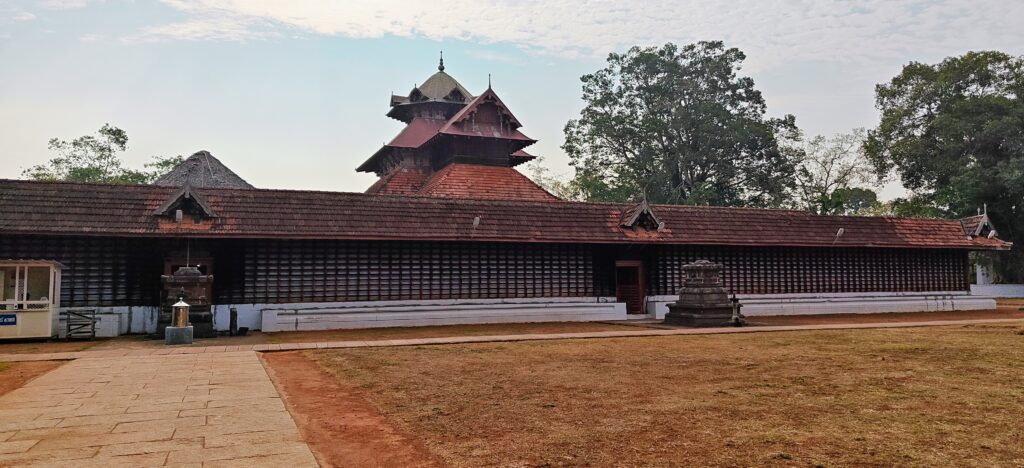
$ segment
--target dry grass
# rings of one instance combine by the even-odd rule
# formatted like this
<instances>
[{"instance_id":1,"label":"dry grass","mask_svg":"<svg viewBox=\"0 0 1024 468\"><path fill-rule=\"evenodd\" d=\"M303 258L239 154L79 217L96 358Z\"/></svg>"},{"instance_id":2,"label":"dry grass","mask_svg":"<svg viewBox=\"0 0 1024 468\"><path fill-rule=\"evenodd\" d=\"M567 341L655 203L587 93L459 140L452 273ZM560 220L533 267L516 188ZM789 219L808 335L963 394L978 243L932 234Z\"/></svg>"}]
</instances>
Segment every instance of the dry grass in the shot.
<instances>
[{"instance_id":1,"label":"dry grass","mask_svg":"<svg viewBox=\"0 0 1024 468\"><path fill-rule=\"evenodd\" d=\"M1020 466L1024 461L1024 338L1020 324L912 329L770 333L759 334L558 341L378 349L316 351L309 354L334 375L358 386L367 399L403 430L421 437L430 449L454 466L845 466Z\"/></svg>"},{"instance_id":2,"label":"dry grass","mask_svg":"<svg viewBox=\"0 0 1024 468\"><path fill-rule=\"evenodd\" d=\"M548 322L540 323L477 324L416 327L404 327L296 332L283 332L267 334L273 343L322 341L369 340L381 340L472 336L555 333L576 333L606 331L635 331L635 328L624 325L594 322Z\"/></svg>"}]
</instances>

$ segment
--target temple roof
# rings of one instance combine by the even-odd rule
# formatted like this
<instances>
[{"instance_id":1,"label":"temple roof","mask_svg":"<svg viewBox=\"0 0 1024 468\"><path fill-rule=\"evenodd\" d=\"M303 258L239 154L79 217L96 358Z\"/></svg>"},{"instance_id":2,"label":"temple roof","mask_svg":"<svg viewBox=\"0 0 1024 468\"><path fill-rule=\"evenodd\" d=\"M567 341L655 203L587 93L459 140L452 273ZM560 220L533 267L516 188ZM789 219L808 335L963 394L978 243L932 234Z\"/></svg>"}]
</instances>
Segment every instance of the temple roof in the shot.
<instances>
[{"instance_id":1,"label":"temple roof","mask_svg":"<svg viewBox=\"0 0 1024 468\"><path fill-rule=\"evenodd\" d=\"M432 100L449 100L452 95L452 91L459 91L465 101L473 98L472 94L450 75L441 70L429 77L429 78L417 87L424 98Z\"/></svg>"},{"instance_id":2,"label":"temple roof","mask_svg":"<svg viewBox=\"0 0 1024 468\"><path fill-rule=\"evenodd\" d=\"M514 166L531 160L535 157L521 150L537 141L517 130L522 125L492 89L488 88L485 92L475 98L447 120L419 117L411 119L397 135L358 167L357 172L376 172L379 168L377 161L395 148L420 148L429 143L440 135L506 140L511 143L510 165ZM477 118L478 115L488 118ZM483 115L489 112L493 115Z\"/></svg>"},{"instance_id":3,"label":"temple roof","mask_svg":"<svg viewBox=\"0 0 1024 468\"><path fill-rule=\"evenodd\" d=\"M194 187L248 188L254 187L223 164L206 150L195 153L171 170L152 183L156 185L181 187L187 185Z\"/></svg>"},{"instance_id":4,"label":"temple roof","mask_svg":"<svg viewBox=\"0 0 1024 468\"><path fill-rule=\"evenodd\" d=\"M620 226L625 212L633 210L636 204L576 202L566 201L497 200L256 189L212 188L193 189L218 216L198 223L180 222L153 213L180 189L150 185L126 185L0 180L0 233L19 235L77 235L241 238L403 240L702 245L914 248L947 248L981 250L1007 250L1012 244L993 237L966 237L960 220L843 216L823 216L800 211L672 205L650 205L664 227L653 231Z\"/></svg>"},{"instance_id":5,"label":"temple roof","mask_svg":"<svg viewBox=\"0 0 1024 468\"><path fill-rule=\"evenodd\" d=\"M474 97L471 93L450 75L446 73L442 57L438 67L438 71L429 77L421 84L413 88L407 96L392 95L391 107L428 102L438 102L464 104ZM398 118L397 114L392 116Z\"/></svg>"},{"instance_id":6,"label":"temple roof","mask_svg":"<svg viewBox=\"0 0 1024 468\"><path fill-rule=\"evenodd\" d=\"M432 174L415 168L400 168L384 176L365 192L371 194L389 194L460 198L547 201L555 201L560 200L512 167L452 163Z\"/></svg>"}]
</instances>

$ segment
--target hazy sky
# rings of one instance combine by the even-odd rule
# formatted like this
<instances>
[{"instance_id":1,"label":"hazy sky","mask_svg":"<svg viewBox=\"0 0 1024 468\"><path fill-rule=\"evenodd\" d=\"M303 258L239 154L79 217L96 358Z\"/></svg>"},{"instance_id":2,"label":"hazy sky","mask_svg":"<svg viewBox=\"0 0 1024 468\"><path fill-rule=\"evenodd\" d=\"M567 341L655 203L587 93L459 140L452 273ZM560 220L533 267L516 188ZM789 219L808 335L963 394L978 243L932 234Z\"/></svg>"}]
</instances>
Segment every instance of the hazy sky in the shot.
<instances>
[{"instance_id":1,"label":"hazy sky","mask_svg":"<svg viewBox=\"0 0 1024 468\"><path fill-rule=\"evenodd\" d=\"M497 92L524 125L523 132L540 141L528 150L544 157L554 172L570 175L561 146L563 125L581 110L579 76L602 67L606 53L640 45L720 39L747 52L744 72L753 77L774 115L793 114L807 134L827 134L876 125L872 87L892 77L910 60L932 62L971 50L996 49L1013 54L1024 54L1024 2L1015 0L849 1L734 0L730 1L482 1L170 0L46 0L37 2L0 0L0 178L19 178L23 168L49 159L46 143L50 137L71 138L91 133L107 122L125 129L130 137L127 163L139 167L153 155L186 155L205 148L257 187L363 191L374 178L353 169L401 129L401 123L385 117L391 92L404 94L436 70L438 50L444 50L447 70L474 94L484 90L490 72Z\"/></svg>"}]
</instances>

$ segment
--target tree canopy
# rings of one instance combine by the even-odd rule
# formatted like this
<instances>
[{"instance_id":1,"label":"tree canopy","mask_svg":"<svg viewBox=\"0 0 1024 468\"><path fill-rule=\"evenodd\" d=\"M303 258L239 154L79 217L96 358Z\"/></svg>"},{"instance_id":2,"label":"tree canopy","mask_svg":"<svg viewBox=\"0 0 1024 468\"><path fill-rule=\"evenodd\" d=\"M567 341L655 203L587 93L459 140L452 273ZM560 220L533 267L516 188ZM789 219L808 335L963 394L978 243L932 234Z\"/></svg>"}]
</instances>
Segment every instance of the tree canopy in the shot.
<instances>
[{"instance_id":1,"label":"tree canopy","mask_svg":"<svg viewBox=\"0 0 1024 468\"><path fill-rule=\"evenodd\" d=\"M865 150L879 176L898 175L904 186L912 192L911 198L894 202L894 211L901 215L923 214L956 217L973 215L986 204L1002 238L1012 240L1024 232L1024 217L1021 210L1024 199L1024 83L1024 60L993 50L947 58L938 64L909 63L892 81L876 86L876 105L882 113L879 126L869 132ZM1015 249L996 266L1003 279L1024 280L1024 256L1021 249Z\"/></svg>"},{"instance_id":2,"label":"tree canopy","mask_svg":"<svg viewBox=\"0 0 1024 468\"><path fill-rule=\"evenodd\" d=\"M872 168L862 151L865 134L864 129L856 129L850 133L837 134L831 137L817 136L809 140L797 151L802 155L796 171L796 201L798 207L815 213L828 215L845 214L861 214L877 208L878 203L877 194L866 186L871 180Z\"/></svg>"},{"instance_id":3,"label":"tree canopy","mask_svg":"<svg viewBox=\"0 0 1024 468\"><path fill-rule=\"evenodd\" d=\"M105 123L94 135L85 135L70 141L54 138L49 141L48 148L57 155L46 164L33 166L23 171L23 176L35 180L66 181L129 184L142 184L151 182L184 160L183 156L167 157L154 157L153 161L144 165L148 170L134 170L124 167L119 155L127 149L128 137L126 131Z\"/></svg>"},{"instance_id":4,"label":"tree canopy","mask_svg":"<svg viewBox=\"0 0 1024 468\"><path fill-rule=\"evenodd\" d=\"M585 106L579 118L566 123L564 148L577 172L571 184L581 199L623 201L643 195L652 202L746 206L779 206L787 200L791 191L797 155L789 153L779 141L798 137L794 117L767 118L765 101L751 78L737 75L745 55L738 49L725 47L722 42L701 42L680 47L671 43L659 48L634 47L624 54L609 54L606 68L582 77Z\"/></svg>"}]
</instances>

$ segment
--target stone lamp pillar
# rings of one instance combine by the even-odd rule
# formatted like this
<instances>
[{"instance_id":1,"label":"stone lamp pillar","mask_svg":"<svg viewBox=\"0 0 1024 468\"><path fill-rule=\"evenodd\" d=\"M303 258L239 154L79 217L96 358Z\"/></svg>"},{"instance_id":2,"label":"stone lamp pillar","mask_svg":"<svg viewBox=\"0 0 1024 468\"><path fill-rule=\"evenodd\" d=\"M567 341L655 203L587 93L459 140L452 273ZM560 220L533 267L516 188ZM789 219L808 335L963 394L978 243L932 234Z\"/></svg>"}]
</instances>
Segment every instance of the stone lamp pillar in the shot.
<instances>
[{"instance_id":1,"label":"stone lamp pillar","mask_svg":"<svg viewBox=\"0 0 1024 468\"><path fill-rule=\"evenodd\" d=\"M188 322L190 306L180 296L178 302L172 306L172 324L165 329L165 344L169 345L188 344L192 344L193 340L193 328Z\"/></svg>"},{"instance_id":2,"label":"stone lamp pillar","mask_svg":"<svg viewBox=\"0 0 1024 468\"><path fill-rule=\"evenodd\" d=\"M682 267L685 275L683 285L679 292L679 299L674 303L668 305L669 311L665 316L664 324L703 327L737 326L742 324L742 319L734 316L734 306L729 299L728 292L723 286L721 280L722 265L705 260L699 260Z\"/></svg>"}]
</instances>

